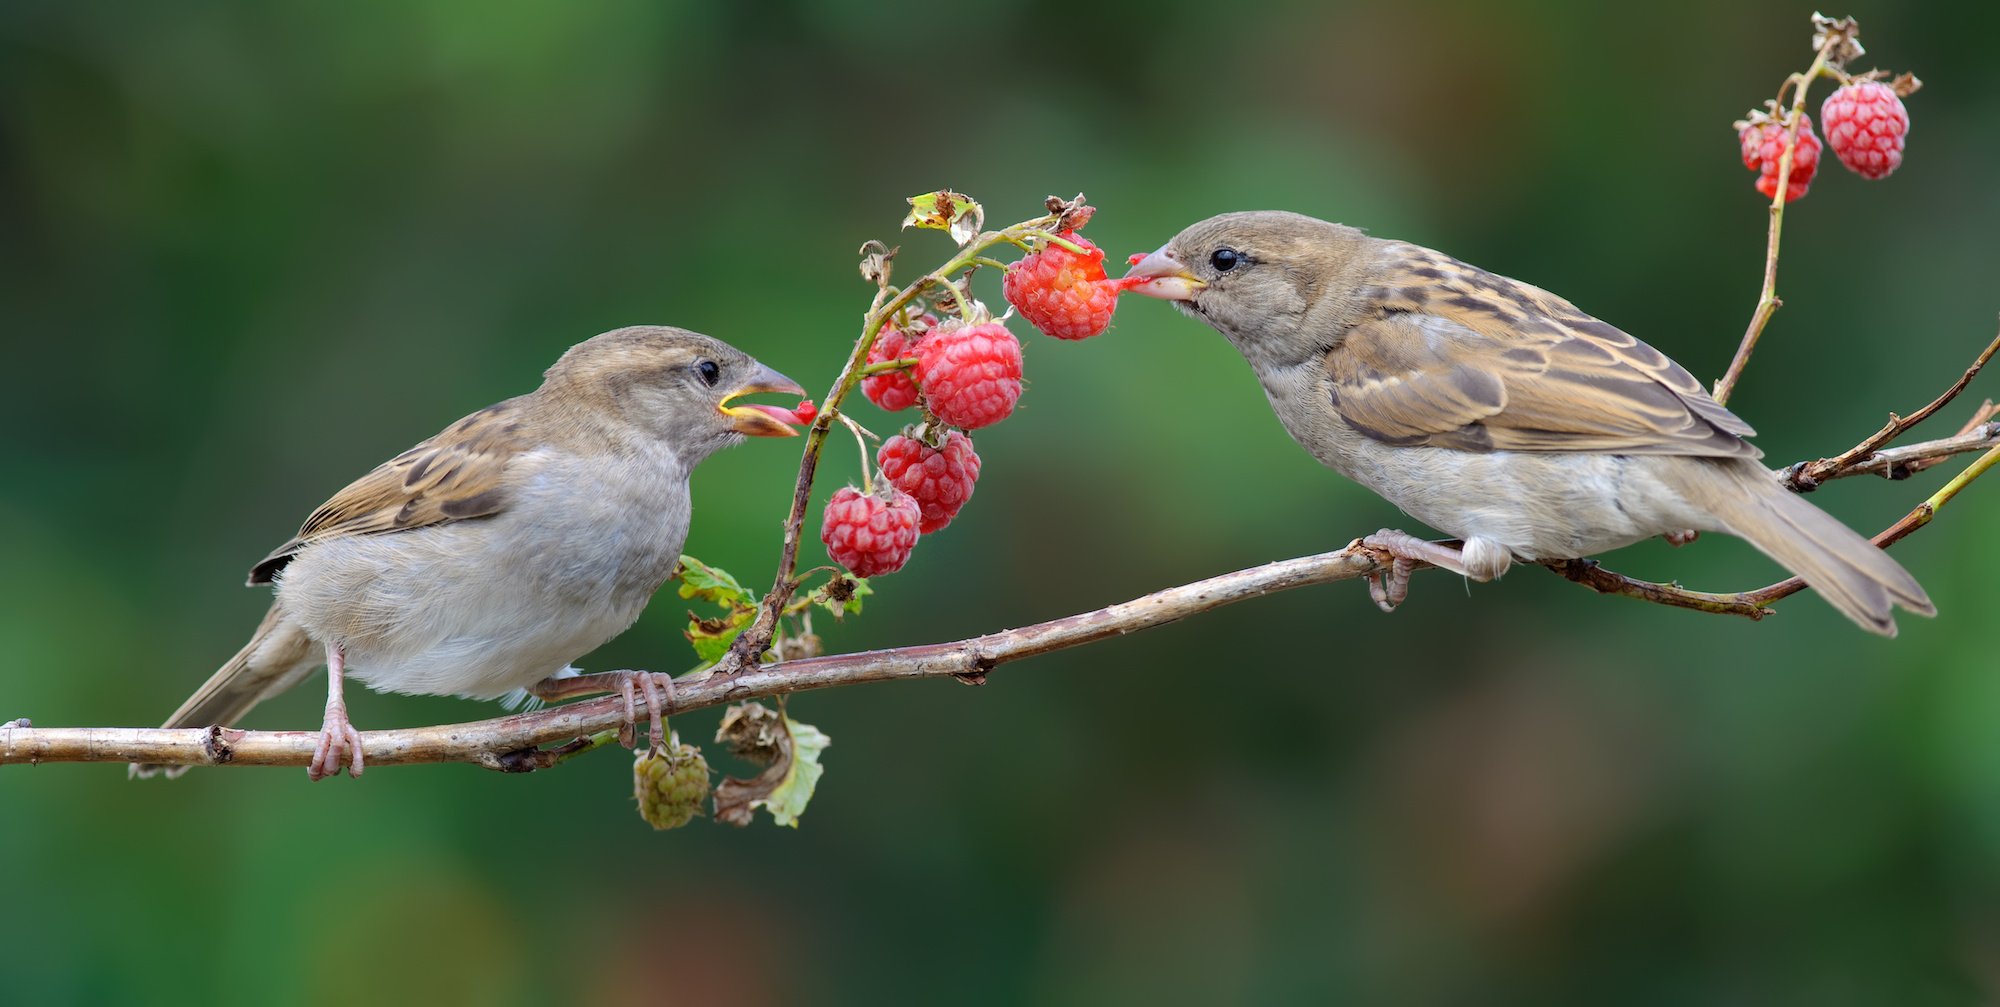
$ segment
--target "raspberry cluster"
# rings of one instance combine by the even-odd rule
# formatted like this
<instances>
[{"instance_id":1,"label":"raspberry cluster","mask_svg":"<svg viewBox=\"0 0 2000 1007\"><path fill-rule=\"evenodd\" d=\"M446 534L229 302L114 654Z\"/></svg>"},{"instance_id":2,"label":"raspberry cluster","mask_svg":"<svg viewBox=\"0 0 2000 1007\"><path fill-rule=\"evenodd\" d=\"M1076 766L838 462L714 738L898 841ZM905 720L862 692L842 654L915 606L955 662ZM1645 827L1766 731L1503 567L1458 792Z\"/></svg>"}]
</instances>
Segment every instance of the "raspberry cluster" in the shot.
<instances>
[{"instance_id":1,"label":"raspberry cluster","mask_svg":"<svg viewBox=\"0 0 2000 1007\"><path fill-rule=\"evenodd\" d=\"M878 407L893 412L920 405L928 418L885 442L875 456L885 484L868 493L851 487L837 491L824 512L821 536L833 560L863 578L897 570L905 564L918 538L947 527L972 495L982 465L967 432L990 426L1011 416L1023 392L1023 347L1002 321L992 319L956 285L936 301L961 315L942 322L930 313L883 326L868 351L867 365L881 369L861 379L862 393ZM1008 302L1037 329L1056 339L1081 340L1107 330L1119 295L1139 280L1110 279L1105 272L1103 250L1076 232L1092 213L1082 202L1050 199L1050 210L1058 217L1053 241L1045 231L1042 246L1006 268L1002 289ZM906 368L894 364L905 359L915 362Z\"/></svg>"},{"instance_id":2,"label":"raspberry cluster","mask_svg":"<svg viewBox=\"0 0 2000 1007\"><path fill-rule=\"evenodd\" d=\"M1823 101L1820 112L1826 140L1814 132L1811 116L1798 112L1797 143L1785 192L1787 203L1806 195L1816 172L1823 148L1829 148L1844 167L1868 180L1882 179L1897 170L1902 162L1911 119L1902 98L1922 85L1914 76L1905 73L1888 84L1879 79L1881 70L1850 78L1843 71L1831 70L1845 82ZM1790 133L1788 114L1781 112L1777 102L1766 102L1766 110L1754 112L1736 124L1744 165L1759 174L1754 186L1768 198L1775 198L1779 163Z\"/></svg>"}]
</instances>

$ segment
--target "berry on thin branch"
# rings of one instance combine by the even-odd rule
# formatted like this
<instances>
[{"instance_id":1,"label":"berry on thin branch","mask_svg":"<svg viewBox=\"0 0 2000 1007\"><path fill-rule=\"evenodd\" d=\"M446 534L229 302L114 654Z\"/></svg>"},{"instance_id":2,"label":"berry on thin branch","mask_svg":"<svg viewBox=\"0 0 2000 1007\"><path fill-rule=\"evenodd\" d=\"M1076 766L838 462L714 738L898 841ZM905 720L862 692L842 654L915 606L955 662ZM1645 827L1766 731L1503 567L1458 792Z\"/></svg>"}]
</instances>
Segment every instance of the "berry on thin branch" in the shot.
<instances>
[{"instance_id":1,"label":"berry on thin branch","mask_svg":"<svg viewBox=\"0 0 2000 1007\"><path fill-rule=\"evenodd\" d=\"M1822 107L1822 123L1826 131L1827 142L1842 165L1866 179L1881 179L1895 171L1902 163L1905 140L1910 124L1907 108L1894 88L1877 80L1862 80L1839 88L1828 97Z\"/></svg>"},{"instance_id":2,"label":"berry on thin branch","mask_svg":"<svg viewBox=\"0 0 2000 1007\"><path fill-rule=\"evenodd\" d=\"M712 789L709 766L699 748L682 743L676 733L662 748L652 748L637 755L633 769L635 791L640 817L657 830L677 829L703 813Z\"/></svg>"},{"instance_id":3,"label":"berry on thin branch","mask_svg":"<svg viewBox=\"0 0 2000 1007\"><path fill-rule=\"evenodd\" d=\"M1846 167L1871 179L1886 176L1901 163L1903 141L1910 123L1901 99L1921 86L1914 76L1904 74L1885 86L1879 81L1886 73L1877 69L1856 76L1846 71L1846 64L1864 55L1858 22L1851 18L1832 18L1816 13L1812 16L1814 59L1804 71L1787 75L1774 99L1735 124L1744 165L1757 173L1755 188L1769 199L1765 265L1760 295L1734 357L1711 393L1716 402L1727 405L1763 332L1781 303L1775 287L1785 207L1808 192L1816 172L1823 146L1805 110L1809 89L1821 77L1833 79L1842 86L1822 105L1822 121L1835 154Z\"/></svg>"},{"instance_id":4,"label":"berry on thin branch","mask_svg":"<svg viewBox=\"0 0 2000 1007\"><path fill-rule=\"evenodd\" d=\"M1022 356L1020 342L997 320L975 324L948 323L931 333L920 345L914 376L930 413L944 423L968 430L989 426L1010 416L1022 392Z\"/></svg>"},{"instance_id":5,"label":"berry on thin branch","mask_svg":"<svg viewBox=\"0 0 2000 1007\"><path fill-rule=\"evenodd\" d=\"M912 428L887 440L877 452L877 462L884 480L910 495L920 507L920 534L929 535L947 526L971 497L980 471L981 461L969 437L957 430L945 430L936 443L929 442L927 434L936 434L935 428Z\"/></svg>"},{"instance_id":6,"label":"berry on thin branch","mask_svg":"<svg viewBox=\"0 0 2000 1007\"><path fill-rule=\"evenodd\" d=\"M901 326L886 323L865 358L870 365L883 365L898 360L914 357L921 340L939 322L935 316L925 314ZM919 398L916 384L907 369L894 369L863 377L861 386L864 396L884 411L897 412L915 405Z\"/></svg>"},{"instance_id":7,"label":"berry on thin branch","mask_svg":"<svg viewBox=\"0 0 2000 1007\"><path fill-rule=\"evenodd\" d=\"M1737 125L1744 167L1759 173L1754 187L1769 200L1778 196L1778 181L1787 146L1791 143L1791 129L1766 112L1755 112ZM1821 141L1814 131L1810 116L1801 114L1798 122L1796 147L1791 152L1789 177L1785 190L1785 201L1789 203L1806 195L1815 176L1822 148Z\"/></svg>"},{"instance_id":8,"label":"berry on thin branch","mask_svg":"<svg viewBox=\"0 0 2000 1007\"><path fill-rule=\"evenodd\" d=\"M910 198L904 226L946 231L959 248L944 264L906 284L894 284L891 273L901 249L873 240L859 248L859 274L876 289L847 364L823 400L807 433L772 589L759 600L755 622L734 637L729 653L717 666L726 672L760 664L781 631L780 619L799 608L794 601L803 581L794 574L819 458L834 419L841 418L846 395L855 389L891 412L924 401L941 422L968 428L992 424L1010 413L1021 391L1019 343L969 295L969 281L978 268L1006 266L990 257L992 250L1006 245L1038 251L1050 244L1065 244L1056 232L1080 228L1093 211L1082 198L1048 200L1044 215L992 230L985 229L983 207L964 194L940 190ZM924 315L926 307L939 307L956 315L956 335L947 340L943 352L931 353L935 320Z\"/></svg>"},{"instance_id":9,"label":"berry on thin branch","mask_svg":"<svg viewBox=\"0 0 2000 1007\"><path fill-rule=\"evenodd\" d=\"M856 576L867 578L895 572L906 564L918 540L921 514L917 501L907 493L886 483L865 494L851 486L838 489L827 505L823 515L821 537L831 559Z\"/></svg>"}]
</instances>

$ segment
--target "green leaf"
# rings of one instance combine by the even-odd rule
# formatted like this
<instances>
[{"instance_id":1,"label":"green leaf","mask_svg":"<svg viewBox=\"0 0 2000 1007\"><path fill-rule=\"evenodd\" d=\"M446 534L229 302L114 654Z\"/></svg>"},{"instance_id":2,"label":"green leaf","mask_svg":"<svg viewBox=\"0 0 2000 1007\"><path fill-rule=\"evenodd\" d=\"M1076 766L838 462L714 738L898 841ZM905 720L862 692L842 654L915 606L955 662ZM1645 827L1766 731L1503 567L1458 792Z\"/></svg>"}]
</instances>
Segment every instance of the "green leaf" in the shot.
<instances>
[{"instance_id":1,"label":"green leaf","mask_svg":"<svg viewBox=\"0 0 2000 1007\"><path fill-rule=\"evenodd\" d=\"M756 807L766 809L777 825L796 827L823 773L820 755L830 744L830 738L812 725L800 723L760 703L742 703L726 709L715 739L738 757L766 767L752 779L727 778L712 792L715 821L743 828L752 823Z\"/></svg>"},{"instance_id":2,"label":"green leaf","mask_svg":"<svg viewBox=\"0 0 2000 1007\"><path fill-rule=\"evenodd\" d=\"M693 612L689 613L690 622L684 633L702 663L712 663L720 660L740 634L755 621L756 611L753 607L738 605L723 617L708 619L701 618Z\"/></svg>"},{"instance_id":3,"label":"green leaf","mask_svg":"<svg viewBox=\"0 0 2000 1007\"><path fill-rule=\"evenodd\" d=\"M745 590L734 577L725 570L708 565L690 556L683 556L680 561L679 577L682 583L678 593L682 599L700 599L731 607L746 604L754 605L755 597Z\"/></svg>"},{"instance_id":4,"label":"green leaf","mask_svg":"<svg viewBox=\"0 0 2000 1007\"><path fill-rule=\"evenodd\" d=\"M838 619L847 614L859 614L862 610L862 598L871 595L873 591L867 579L837 573L812 593L811 601Z\"/></svg>"},{"instance_id":5,"label":"green leaf","mask_svg":"<svg viewBox=\"0 0 2000 1007\"><path fill-rule=\"evenodd\" d=\"M796 828L800 817L804 812L824 771L819 761L821 754L830 744L830 737L812 725L797 722L786 716L784 722L791 739L791 758L789 768L782 779L766 797L752 803L767 809L776 825Z\"/></svg>"},{"instance_id":6,"label":"green leaf","mask_svg":"<svg viewBox=\"0 0 2000 1007\"><path fill-rule=\"evenodd\" d=\"M902 226L946 230L958 244L963 245L972 240L983 228L984 212L982 206L967 196L947 189L908 198L912 208Z\"/></svg>"},{"instance_id":7,"label":"green leaf","mask_svg":"<svg viewBox=\"0 0 2000 1007\"><path fill-rule=\"evenodd\" d=\"M681 581L678 591L681 598L704 600L721 606L726 610L720 617L704 618L694 612L689 611L689 623L684 633L702 663L712 663L721 659L735 640L755 619L758 597L745 589L726 570L711 566L691 557L682 556L678 574Z\"/></svg>"}]
</instances>

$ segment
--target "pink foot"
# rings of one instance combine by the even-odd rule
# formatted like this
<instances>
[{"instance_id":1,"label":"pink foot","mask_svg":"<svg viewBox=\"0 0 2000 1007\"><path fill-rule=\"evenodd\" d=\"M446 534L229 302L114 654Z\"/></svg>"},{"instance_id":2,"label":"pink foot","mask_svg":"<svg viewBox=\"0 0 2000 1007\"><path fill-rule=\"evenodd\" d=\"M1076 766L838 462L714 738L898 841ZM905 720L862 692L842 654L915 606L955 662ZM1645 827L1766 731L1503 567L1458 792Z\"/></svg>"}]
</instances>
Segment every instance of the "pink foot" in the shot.
<instances>
[{"instance_id":1,"label":"pink foot","mask_svg":"<svg viewBox=\"0 0 2000 1007\"><path fill-rule=\"evenodd\" d=\"M364 772L364 757L360 737L348 718L343 693L344 649L337 645L328 645L327 650L329 689L323 724L308 771L309 779L315 781L341 772L344 761L350 777L357 777Z\"/></svg>"},{"instance_id":2,"label":"pink foot","mask_svg":"<svg viewBox=\"0 0 2000 1007\"><path fill-rule=\"evenodd\" d=\"M1392 612L1406 599L1410 575L1422 566L1427 565L1466 575L1466 569L1461 551L1451 546L1424 540L1397 530L1385 529L1359 540L1360 545L1388 554L1391 558L1389 569L1380 574L1367 578L1371 598L1383 612Z\"/></svg>"},{"instance_id":3,"label":"pink foot","mask_svg":"<svg viewBox=\"0 0 2000 1007\"><path fill-rule=\"evenodd\" d=\"M1669 544L1677 548L1690 544L1697 540L1700 532L1690 529L1667 533L1660 536Z\"/></svg>"},{"instance_id":4,"label":"pink foot","mask_svg":"<svg viewBox=\"0 0 2000 1007\"><path fill-rule=\"evenodd\" d=\"M359 734L349 721L344 710L329 708L315 750L314 757L308 768L309 778L314 781L341 773L344 761L350 776L357 777L363 773L365 766Z\"/></svg>"}]
</instances>

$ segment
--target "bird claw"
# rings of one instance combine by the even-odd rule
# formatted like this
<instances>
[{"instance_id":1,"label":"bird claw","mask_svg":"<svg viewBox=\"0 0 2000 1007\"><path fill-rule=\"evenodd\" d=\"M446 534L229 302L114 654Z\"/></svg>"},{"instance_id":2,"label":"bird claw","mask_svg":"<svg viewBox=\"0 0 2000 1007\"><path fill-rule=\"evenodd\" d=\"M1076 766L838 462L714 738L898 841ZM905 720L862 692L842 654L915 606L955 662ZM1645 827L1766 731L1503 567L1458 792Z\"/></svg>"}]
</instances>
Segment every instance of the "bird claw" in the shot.
<instances>
[{"instance_id":1,"label":"bird claw","mask_svg":"<svg viewBox=\"0 0 2000 1007\"><path fill-rule=\"evenodd\" d=\"M1390 562L1389 569L1368 577L1367 582L1371 598L1380 610L1391 614L1407 597L1410 576L1418 566L1415 562L1400 556L1394 556Z\"/></svg>"},{"instance_id":2,"label":"bird claw","mask_svg":"<svg viewBox=\"0 0 2000 1007\"><path fill-rule=\"evenodd\" d=\"M1367 578L1371 598L1383 612L1392 612L1406 599L1411 573L1425 566L1433 566L1467 576L1467 571L1461 550L1445 544L1424 540L1395 529L1383 529L1359 540L1359 545L1386 555L1389 559L1388 568Z\"/></svg>"},{"instance_id":3,"label":"bird claw","mask_svg":"<svg viewBox=\"0 0 2000 1007\"><path fill-rule=\"evenodd\" d=\"M1699 538L1699 531L1690 529L1666 533L1659 536L1670 545L1677 548L1691 544Z\"/></svg>"},{"instance_id":4,"label":"bird claw","mask_svg":"<svg viewBox=\"0 0 2000 1007\"><path fill-rule=\"evenodd\" d=\"M316 745L313 758L308 767L309 779L315 782L326 777L339 774L344 765L351 778L362 775L365 765L360 736L347 717L344 707L337 708L330 705Z\"/></svg>"},{"instance_id":5,"label":"bird claw","mask_svg":"<svg viewBox=\"0 0 2000 1007\"><path fill-rule=\"evenodd\" d=\"M529 688L530 694L545 701L554 701L591 693L612 692L623 699L623 717L618 730L618 741L622 747L636 748L636 726L641 701L650 720L649 742L659 748L665 740L665 709L674 699L674 684L671 676L646 672L622 671L544 679Z\"/></svg>"},{"instance_id":6,"label":"bird claw","mask_svg":"<svg viewBox=\"0 0 2000 1007\"><path fill-rule=\"evenodd\" d=\"M29 718L24 717L13 720L0 725L0 729L12 729L16 728L25 729L31 728L32 724Z\"/></svg>"},{"instance_id":7,"label":"bird claw","mask_svg":"<svg viewBox=\"0 0 2000 1007\"><path fill-rule=\"evenodd\" d=\"M636 721L635 690L643 700L649 721L649 746L656 750L663 747L665 735L663 707L674 698L672 677L645 672L623 672L618 674L620 678L619 691L624 701L625 717L619 728L619 744L629 749L636 748ZM662 682L664 682L664 699L662 693Z\"/></svg>"}]
</instances>

